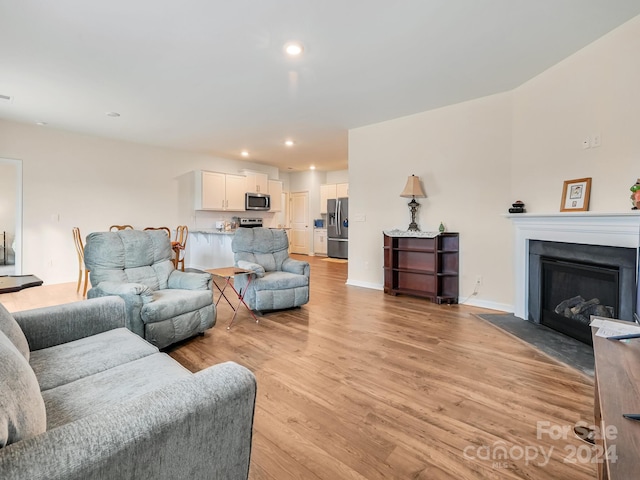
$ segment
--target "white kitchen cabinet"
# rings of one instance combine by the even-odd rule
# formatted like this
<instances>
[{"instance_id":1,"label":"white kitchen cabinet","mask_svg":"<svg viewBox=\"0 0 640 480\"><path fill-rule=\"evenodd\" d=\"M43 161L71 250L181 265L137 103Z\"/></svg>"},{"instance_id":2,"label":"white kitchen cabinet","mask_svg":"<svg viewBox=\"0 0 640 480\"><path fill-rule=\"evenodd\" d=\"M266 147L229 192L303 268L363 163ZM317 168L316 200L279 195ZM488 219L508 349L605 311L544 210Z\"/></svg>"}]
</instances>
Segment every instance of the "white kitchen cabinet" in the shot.
<instances>
[{"instance_id":1,"label":"white kitchen cabinet","mask_svg":"<svg viewBox=\"0 0 640 480\"><path fill-rule=\"evenodd\" d=\"M349 184L347 183L338 183L340 184L336 184L336 198L345 198L349 196Z\"/></svg>"},{"instance_id":2,"label":"white kitchen cabinet","mask_svg":"<svg viewBox=\"0 0 640 480\"><path fill-rule=\"evenodd\" d=\"M226 200L225 189L225 174L213 172L202 171L196 172L197 176L196 181L196 210L219 210L224 209ZM197 188L200 184L200 189Z\"/></svg>"},{"instance_id":3,"label":"white kitchen cabinet","mask_svg":"<svg viewBox=\"0 0 640 480\"><path fill-rule=\"evenodd\" d=\"M336 198L336 184L325 184L320 186L320 214L327 214L327 200Z\"/></svg>"},{"instance_id":4,"label":"white kitchen cabinet","mask_svg":"<svg viewBox=\"0 0 640 480\"><path fill-rule=\"evenodd\" d=\"M348 197L349 187L349 183L342 183L338 184L324 184L320 186L320 214L327 214L327 200L331 199L342 198Z\"/></svg>"},{"instance_id":5,"label":"white kitchen cabinet","mask_svg":"<svg viewBox=\"0 0 640 480\"><path fill-rule=\"evenodd\" d=\"M195 171L195 210L202 210L233 211L245 211L244 198L245 176L233 175L216 172L202 171Z\"/></svg>"},{"instance_id":6,"label":"white kitchen cabinet","mask_svg":"<svg viewBox=\"0 0 640 480\"><path fill-rule=\"evenodd\" d=\"M327 230L322 228L316 228L314 231L314 241L313 250L316 255L327 255Z\"/></svg>"},{"instance_id":7,"label":"white kitchen cabinet","mask_svg":"<svg viewBox=\"0 0 640 480\"><path fill-rule=\"evenodd\" d=\"M282 202L283 182L276 180L268 180L268 192L270 196L271 200L271 206L270 211L274 212L278 212L282 211Z\"/></svg>"},{"instance_id":8,"label":"white kitchen cabinet","mask_svg":"<svg viewBox=\"0 0 640 480\"><path fill-rule=\"evenodd\" d=\"M268 193L268 175L264 173L254 172L248 171L246 170L242 172L245 174L246 181L245 186L245 191L251 193L261 193L265 194Z\"/></svg>"},{"instance_id":9,"label":"white kitchen cabinet","mask_svg":"<svg viewBox=\"0 0 640 480\"><path fill-rule=\"evenodd\" d=\"M226 205L225 210L230 211L245 211L245 177L238 175L231 175L227 174L225 177L226 181Z\"/></svg>"}]
</instances>

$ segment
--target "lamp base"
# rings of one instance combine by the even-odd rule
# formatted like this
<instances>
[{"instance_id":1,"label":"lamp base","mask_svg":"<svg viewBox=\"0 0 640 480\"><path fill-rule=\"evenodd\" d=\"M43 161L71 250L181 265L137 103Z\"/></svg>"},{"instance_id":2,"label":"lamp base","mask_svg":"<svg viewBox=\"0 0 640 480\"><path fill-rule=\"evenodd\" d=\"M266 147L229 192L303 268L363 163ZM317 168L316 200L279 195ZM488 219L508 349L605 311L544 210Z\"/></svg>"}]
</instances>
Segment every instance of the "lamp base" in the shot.
<instances>
[{"instance_id":1,"label":"lamp base","mask_svg":"<svg viewBox=\"0 0 640 480\"><path fill-rule=\"evenodd\" d=\"M408 204L410 210L411 216L411 223L409 224L408 231L420 231L420 230L416 222L416 216L417 210L420 205L415 199L415 197L413 197L411 201Z\"/></svg>"}]
</instances>

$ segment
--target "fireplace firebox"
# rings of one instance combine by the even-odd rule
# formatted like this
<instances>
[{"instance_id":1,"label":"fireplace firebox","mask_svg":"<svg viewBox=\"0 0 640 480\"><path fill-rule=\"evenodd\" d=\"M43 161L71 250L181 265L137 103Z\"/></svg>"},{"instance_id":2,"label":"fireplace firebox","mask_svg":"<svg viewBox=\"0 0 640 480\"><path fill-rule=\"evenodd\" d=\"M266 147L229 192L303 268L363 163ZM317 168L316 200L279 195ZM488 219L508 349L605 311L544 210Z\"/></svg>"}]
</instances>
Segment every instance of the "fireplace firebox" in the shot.
<instances>
[{"instance_id":1,"label":"fireplace firebox","mask_svg":"<svg viewBox=\"0 0 640 480\"><path fill-rule=\"evenodd\" d=\"M541 257L541 314L540 323L588 344L592 345L591 332L589 326L591 315L612 318L616 318L619 310L619 267L602 266L589 263L573 262L546 257Z\"/></svg>"}]
</instances>

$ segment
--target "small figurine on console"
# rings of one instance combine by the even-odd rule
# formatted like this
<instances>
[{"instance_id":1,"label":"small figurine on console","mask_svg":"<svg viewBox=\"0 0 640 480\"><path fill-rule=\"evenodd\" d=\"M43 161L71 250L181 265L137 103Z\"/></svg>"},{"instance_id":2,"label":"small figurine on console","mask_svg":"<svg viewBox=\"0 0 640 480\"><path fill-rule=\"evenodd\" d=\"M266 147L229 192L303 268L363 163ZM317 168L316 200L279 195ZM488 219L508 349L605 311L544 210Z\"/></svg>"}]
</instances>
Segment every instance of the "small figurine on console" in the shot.
<instances>
[{"instance_id":1,"label":"small figurine on console","mask_svg":"<svg viewBox=\"0 0 640 480\"><path fill-rule=\"evenodd\" d=\"M630 189L632 193L630 197L633 205L632 209L635 210L640 209L640 177L632 187L631 185Z\"/></svg>"},{"instance_id":2,"label":"small figurine on console","mask_svg":"<svg viewBox=\"0 0 640 480\"><path fill-rule=\"evenodd\" d=\"M525 205L522 201L518 200L516 202L512 204L512 208L509 208L509 213L525 213Z\"/></svg>"}]
</instances>

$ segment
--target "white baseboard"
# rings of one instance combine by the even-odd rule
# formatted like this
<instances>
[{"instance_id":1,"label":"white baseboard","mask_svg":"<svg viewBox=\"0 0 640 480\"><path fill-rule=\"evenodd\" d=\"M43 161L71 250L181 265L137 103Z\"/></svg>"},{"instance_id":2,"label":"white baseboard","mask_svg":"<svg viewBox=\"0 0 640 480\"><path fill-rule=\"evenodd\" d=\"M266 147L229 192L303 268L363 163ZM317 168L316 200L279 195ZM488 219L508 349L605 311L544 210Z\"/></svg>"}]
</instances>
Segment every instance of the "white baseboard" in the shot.
<instances>
[{"instance_id":1,"label":"white baseboard","mask_svg":"<svg viewBox=\"0 0 640 480\"><path fill-rule=\"evenodd\" d=\"M463 305L467 305L501 311L507 313L514 313L514 306L512 305L477 299L472 297L465 301Z\"/></svg>"},{"instance_id":2,"label":"white baseboard","mask_svg":"<svg viewBox=\"0 0 640 480\"><path fill-rule=\"evenodd\" d=\"M347 279L346 284L347 285L367 288L377 290L383 290L383 284L380 284L369 282L354 281L349 279Z\"/></svg>"},{"instance_id":3,"label":"white baseboard","mask_svg":"<svg viewBox=\"0 0 640 480\"><path fill-rule=\"evenodd\" d=\"M467 299L464 305L472 306L489 309L500 311L507 313L514 313L514 306L512 305L484 300L480 300L472 297ZM361 287L382 291L384 288L383 284L368 282L357 281L348 279L346 285ZM464 300L459 298L459 301Z\"/></svg>"}]
</instances>

